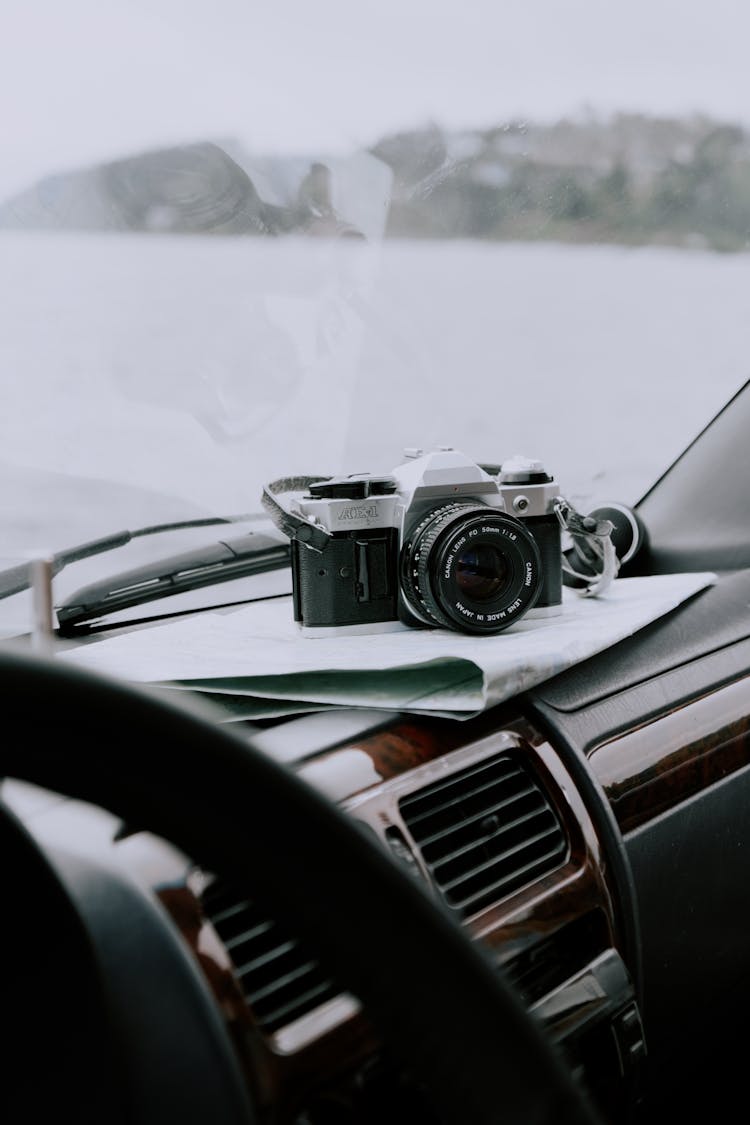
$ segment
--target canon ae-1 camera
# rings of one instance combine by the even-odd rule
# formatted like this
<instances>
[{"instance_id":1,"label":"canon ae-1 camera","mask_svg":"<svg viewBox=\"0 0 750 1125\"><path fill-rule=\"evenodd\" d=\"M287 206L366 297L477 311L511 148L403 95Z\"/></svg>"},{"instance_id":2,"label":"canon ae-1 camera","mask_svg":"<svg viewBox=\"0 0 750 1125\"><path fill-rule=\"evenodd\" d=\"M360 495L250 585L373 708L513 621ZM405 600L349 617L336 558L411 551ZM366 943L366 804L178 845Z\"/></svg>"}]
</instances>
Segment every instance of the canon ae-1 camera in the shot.
<instances>
[{"instance_id":1,"label":"canon ae-1 camera","mask_svg":"<svg viewBox=\"0 0 750 1125\"><path fill-rule=\"evenodd\" d=\"M426 455L416 455L386 475L361 474L324 478L307 477L287 478L266 486L262 500L275 522L291 539L294 617L306 634L376 632L404 627L441 627L473 634L496 634L526 615L553 615L561 611L563 576L561 537L566 507L557 484L541 462L517 456L497 466L480 466L457 450L442 448Z\"/></svg>"}]
</instances>

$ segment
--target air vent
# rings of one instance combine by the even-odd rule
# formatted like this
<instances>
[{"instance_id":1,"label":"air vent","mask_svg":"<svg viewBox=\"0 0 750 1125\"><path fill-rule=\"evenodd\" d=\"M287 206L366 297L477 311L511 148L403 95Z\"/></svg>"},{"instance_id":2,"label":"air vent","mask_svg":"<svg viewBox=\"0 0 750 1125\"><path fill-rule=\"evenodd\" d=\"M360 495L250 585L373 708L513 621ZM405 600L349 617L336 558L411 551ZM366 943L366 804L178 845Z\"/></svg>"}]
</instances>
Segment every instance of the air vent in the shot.
<instances>
[{"instance_id":1,"label":"air vent","mask_svg":"<svg viewBox=\"0 0 750 1125\"><path fill-rule=\"evenodd\" d=\"M567 843L561 824L535 779L517 759L506 753L482 760L401 799L398 807L434 881L448 905L465 918L498 901L561 865L567 857Z\"/></svg>"},{"instance_id":2,"label":"air vent","mask_svg":"<svg viewBox=\"0 0 750 1125\"><path fill-rule=\"evenodd\" d=\"M272 920L253 903L238 894L227 884L216 879L202 895L203 910L227 949L246 999L261 1027L268 1032L273 1032L306 1014L342 992L324 974L316 960L302 943L289 936L279 924Z\"/></svg>"}]
</instances>

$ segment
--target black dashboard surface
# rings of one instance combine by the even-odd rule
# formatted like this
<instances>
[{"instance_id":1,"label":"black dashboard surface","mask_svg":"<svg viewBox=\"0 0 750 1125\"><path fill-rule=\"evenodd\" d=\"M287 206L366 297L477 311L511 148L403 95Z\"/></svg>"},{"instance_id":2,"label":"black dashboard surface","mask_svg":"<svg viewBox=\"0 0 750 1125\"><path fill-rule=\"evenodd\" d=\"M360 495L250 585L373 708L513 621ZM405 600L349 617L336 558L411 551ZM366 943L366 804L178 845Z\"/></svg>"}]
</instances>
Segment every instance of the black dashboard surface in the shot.
<instances>
[{"instance_id":1,"label":"black dashboard surface","mask_svg":"<svg viewBox=\"0 0 750 1125\"><path fill-rule=\"evenodd\" d=\"M606 700L610 700L608 734L616 727L617 697L621 700L623 727L634 718L634 688L657 685L660 709L665 710L741 676L747 668L750 657L750 570L717 575L716 583L696 594L671 612L605 652L580 663L540 685L528 695L529 702L563 714L582 712Z\"/></svg>"}]
</instances>

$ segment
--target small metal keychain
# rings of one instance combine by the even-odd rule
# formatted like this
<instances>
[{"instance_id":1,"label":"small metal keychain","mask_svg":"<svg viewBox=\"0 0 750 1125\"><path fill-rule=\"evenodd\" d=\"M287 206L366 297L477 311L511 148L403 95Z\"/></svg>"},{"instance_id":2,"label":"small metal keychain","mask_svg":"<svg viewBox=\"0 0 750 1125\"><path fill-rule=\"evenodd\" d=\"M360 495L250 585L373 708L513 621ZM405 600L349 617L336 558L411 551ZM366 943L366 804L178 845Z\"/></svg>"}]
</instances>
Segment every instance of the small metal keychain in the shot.
<instances>
[{"instance_id":1,"label":"small metal keychain","mask_svg":"<svg viewBox=\"0 0 750 1125\"><path fill-rule=\"evenodd\" d=\"M610 520L581 515L563 496L555 500L554 509L562 530L569 534L582 561L592 569L587 573L575 569L564 551L562 564L564 576L571 580L565 583L575 588L582 596L595 596L603 593L617 576L619 569L619 561L612 539L613 524Z\"/></svg>"}]
</instances>

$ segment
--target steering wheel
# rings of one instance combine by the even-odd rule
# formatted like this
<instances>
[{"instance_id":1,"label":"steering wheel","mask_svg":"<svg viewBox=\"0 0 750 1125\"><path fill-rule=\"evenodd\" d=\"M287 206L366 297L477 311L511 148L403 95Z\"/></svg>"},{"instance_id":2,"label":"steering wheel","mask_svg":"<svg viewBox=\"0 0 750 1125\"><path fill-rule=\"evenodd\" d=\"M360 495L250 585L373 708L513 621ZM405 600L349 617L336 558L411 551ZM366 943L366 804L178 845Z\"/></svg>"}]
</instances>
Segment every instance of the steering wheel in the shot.
<instances>
[{"instance_id":1,"label":"steering wheel","mask_svg":"<svg viewBox=\"0 0 750 1125\"><path fill-rule=\"evenodd\" d=\"M395 863L368 830L286 768L273 761L194 702L170 702L148 690L27 652L0 652L0 776L26 780L70 798L85 800L169 841L194 860L260 898L316 949L325 968L361 1001L377 1033L428 1092L444 1125L598 1123L598 1114L539 1025L489 957L452 916ZM174 1074L166 1069L161 1085L116 1117L125 1055L139 1046L118 1042L123 1056L107 1051L107 965L92 965L90 948L65 889L41 848L6 809L0 821L0 845L14 890L24 904L3 927L2 989L16 976L24 982L17 1004L4 1005L6 1035L13 1036L13 1073L32 1060L32 1072L52 1048L50 1029L29 1023L30 959L55 955L55 942L68 935L61 1001L54 1004L53 1037L73 1035L66 1025L85 1006L75 1057L92 1060L87 1082L95 1070L107 1121L174 1121ZM188 1004L203 1044L200 1065L180 1069L180 1119L186 1125L205 1121L205 1092L213 1082L223 1090L222 1110L210 1119L248 1125L258 1118L207 990ZM80 1075L61 1088L58 1114L82 1121L76 1103ZM201 991L198 972L178 971L174 1022L181 1021L179 987ZM138 959L137 932L123 954ZM177 936L173 950L165 950L165 963L179 956ZM104 893L102 913L112 904L110 889Z\"/></svg>"}]
</instances>

